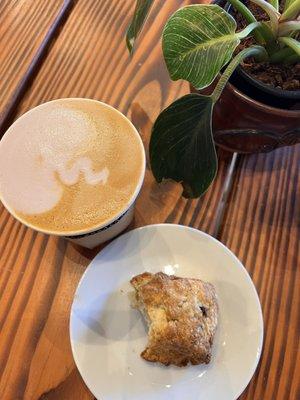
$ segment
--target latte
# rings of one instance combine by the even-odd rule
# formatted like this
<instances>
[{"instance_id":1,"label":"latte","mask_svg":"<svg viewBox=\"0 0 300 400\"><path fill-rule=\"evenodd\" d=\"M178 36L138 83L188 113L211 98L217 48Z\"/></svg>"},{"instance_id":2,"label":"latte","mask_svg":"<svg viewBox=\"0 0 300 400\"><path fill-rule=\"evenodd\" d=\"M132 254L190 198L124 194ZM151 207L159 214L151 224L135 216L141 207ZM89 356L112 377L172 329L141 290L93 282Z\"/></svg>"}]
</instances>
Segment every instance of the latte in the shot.
<instances>
[{"instance_id":1,"label":"latte","mask_svg":"<svg viewBox=\"0 0 300 400\"><path fill-rule=\"evenodd\" d=\"M141 140L132 124L120 113L111 107L96 101L85 99L61 99L42 104L19 118L8 130L0 142L0 197L6 207L19 219L26 224L48 233L67 234L84 232L96 227L101 226L122 214L130 204L138 191L144 171L145 156Z\"/></svg>"}]
</instances>

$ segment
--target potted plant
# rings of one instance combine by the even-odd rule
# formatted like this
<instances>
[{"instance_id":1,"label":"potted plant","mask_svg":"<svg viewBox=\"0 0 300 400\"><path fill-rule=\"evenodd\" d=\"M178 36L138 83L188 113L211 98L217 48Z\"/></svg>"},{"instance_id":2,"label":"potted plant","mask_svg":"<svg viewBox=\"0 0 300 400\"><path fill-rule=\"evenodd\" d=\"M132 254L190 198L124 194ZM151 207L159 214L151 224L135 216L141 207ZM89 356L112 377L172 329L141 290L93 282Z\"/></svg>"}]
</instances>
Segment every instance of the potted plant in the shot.
<instances>
[{"instance_id":1,"label":"potted plant","mask_svg":"<svg viewBox=\"0 0 300 400\"><path fill-rule=\"evenodd\" d=\"M286 107L291 109L276 108L256 100L255 93L261 91L260 83L244 71L240 72L241 86L252 87L251 92L244 93L228 82L236 69L245 59L255 64L267 63L277 65L288 64L291 69L300 61L300 43L298 39L300 28L300 0L286 0L281 13L278 0L249 0L264 11L268 18L257 19L248 6L239 0L228 0L236 12L247 22L244 28L238 29L233 14L216 4L200 4L183 7L174 13L165 25L162 38L163 54L171 79L185 79L197 90L206 91L188 94L177 100L160 113L153 126L149 149L151 166L155 178L159 182L166 178L170 178L182 184L184 197L200 197L209 187L217 172L217 159L214 141L236 151L267 151L279 145L300 142L300 113L297 109L297 103L300 99L298 90L293 90L295 97L286 94ZM140 31L154 0L137 0L134 16L127 33L127 46L132 51L135 39ZM257 143L253 146L243 148L245 142ZM277 97L271 92L271 99ZM240 147L233 144L243 143ZM212 121L214 125L214 137L212 127ZM237 142L231 140L238 137ZM288 90L279 89L284 93Z\"/></svg>"}]
</instances>

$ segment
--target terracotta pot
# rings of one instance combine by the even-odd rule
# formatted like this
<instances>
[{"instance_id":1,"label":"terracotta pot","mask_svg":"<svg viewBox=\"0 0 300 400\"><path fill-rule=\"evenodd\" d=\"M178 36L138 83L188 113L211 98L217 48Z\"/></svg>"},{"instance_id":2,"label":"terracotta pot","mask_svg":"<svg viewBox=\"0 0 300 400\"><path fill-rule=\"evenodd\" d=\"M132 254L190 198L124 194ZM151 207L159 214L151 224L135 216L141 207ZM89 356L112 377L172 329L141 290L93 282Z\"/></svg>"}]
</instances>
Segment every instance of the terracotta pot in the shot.
<instances>
[{"instance_id":1,"label":"terracotta pot","mask_svg":"<svg viewBox=\"0 0 300 400\"><path fill-rule=\"evenodd\" d=\"M228 82L219 100L214 107L213 118L213 130L215 143L221 147L233 152L244 153L269 152L279 147L293 145L300 142L300 110L289 110L272 107L254 100L244 94ZM210 93L211 89L205 89L205 94ZM192 92L197 92L194 88L190 88Z\"/></svg>"}]
</instances>

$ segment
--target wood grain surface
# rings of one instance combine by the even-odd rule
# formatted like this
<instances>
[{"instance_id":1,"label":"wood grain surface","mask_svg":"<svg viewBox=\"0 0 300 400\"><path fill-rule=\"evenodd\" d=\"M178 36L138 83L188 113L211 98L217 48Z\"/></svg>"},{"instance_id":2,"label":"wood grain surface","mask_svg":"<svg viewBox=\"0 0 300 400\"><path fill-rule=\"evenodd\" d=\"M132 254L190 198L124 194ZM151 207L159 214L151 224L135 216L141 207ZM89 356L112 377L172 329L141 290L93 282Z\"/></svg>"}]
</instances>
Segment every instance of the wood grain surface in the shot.
<instances>
[{"instance_id":1,"label":"wood grain surface","mask_svg":"<svg viewBox=\"0 0 300 400\"><path fill-rule=\"evenodd\" d=\"M13 94L19 82L29 66L34 55L44 38L46 33L63 3L63 0L21 0L1 0L0 3L0 96L0 115L4 110Z\"/></svg>"},{"instance_id":2,"label":"wood grain surface","mask_svg":"<svg viewBox=\"0 0 300 400\"><path fill-rule=\"evenodd\" d=\"M262 399L295 400L300 398L300 381L299 377L300 365L300 304L299 300L300 276L300 167L300 144L294 147L279 149L269 154L252 155L241 158L236 173L236 177L219 239L235 253L247 268L257 288L262 305L264 320L265 336L262 357L258 370L246 392L240 399L245 400Z\"/></svg>"},{"instance_id":3,"label":"wood grain surface","mask_svg":"<svg viewBox=\"0 0 300 400\"><path fill-rule=\"evenodd\" d=\"M97 250L89 251L74 246L62 240L36 233L16 222L1 205L0 213L0 400L26 399L84 400L93 398L80 377L71 355L68 327L71 302L80 277ZM245 263L257 286L262 300L267 331L264 353L261 366L242 398L249 400L294 400L299 397L299 378L295 369L299 362L299 296L296 277L299 256L299 146L270 154L240 158L219 236ZM31 88L19 107L19 114L46 100L63 97L89 97L104 101L116 107L129 116L140 132L147 149L151 126L159 111L177 97L188 92L188 86L181 82L171 83L162 61L160 42L161 31L167 16L180 6L190 2L157 0L134 55L130 60L124 42L124 35L134 4L134 0L82 0L77 2L49 53ZM144 186L137 204L135 226L167 221L196 227L210 233L216 231L216 219L221 202L223 185L232 156L220 151L220 164L218 176L212 187L201 200L186 200L180 197L180 186L173 183L155 184L148 166ZM29 41L38 31L37 24L45 18L53 19L60 3L29 0L3 2L0 7L1 30L10 30L12 8L27 4L32 14L41 16L28 24L22 39ZM14 87L14 83L25 69L12 59L3 73L9 88L0 103L0 110L4 108ZM23 9L18 12L19 21L15 29L27 18ZM11 31L11 44L19 45L19 36ZM0 36L0 58L7 45Z\"/></svg>"}]
</instances>

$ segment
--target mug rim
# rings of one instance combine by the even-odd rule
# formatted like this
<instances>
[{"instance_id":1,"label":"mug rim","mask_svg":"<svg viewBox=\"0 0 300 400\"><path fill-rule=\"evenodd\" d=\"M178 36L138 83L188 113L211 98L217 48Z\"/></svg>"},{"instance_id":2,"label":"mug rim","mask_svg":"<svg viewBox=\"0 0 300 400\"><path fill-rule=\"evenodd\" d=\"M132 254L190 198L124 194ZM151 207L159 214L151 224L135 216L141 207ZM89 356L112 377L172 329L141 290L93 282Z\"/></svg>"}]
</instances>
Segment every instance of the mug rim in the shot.
<instances>
[{"instance_id":1,"label":"mug rim","mask_svg":"<svg viewBox=\"0 0 300 400\"><path fill-rule=\"evenodd\" d=\"M89 228L61 232L59 231L43 229L27 222L17 215L16 215L14 210L10 207L4 199L0 190L0 200L4 206L13 217L26 226L38 232L59 237L75 237L79 235L92 234L111 224L124 215L134 203L140 192L144 179L146 167L146 160L145 149L140 135L137 129L130 120L129 118L116 108L106 103L99 100L81 97L65 97L51 100L40 104L28 110L13 122L4 134L1 140L8 134L11 128L17 120L30 113L34 110L49 103L53 103L57 101L65 100L72 101L86 101L93 102L110 109L119 114L119 116L127 121L133 129L132 129L138 140L142 154L142 165L138 183L132 195L124 207L116 214L112 217L99 224Z\"/></svg>"}]
</instances>

